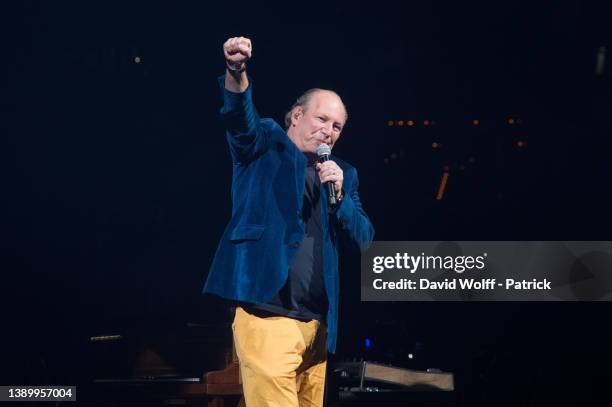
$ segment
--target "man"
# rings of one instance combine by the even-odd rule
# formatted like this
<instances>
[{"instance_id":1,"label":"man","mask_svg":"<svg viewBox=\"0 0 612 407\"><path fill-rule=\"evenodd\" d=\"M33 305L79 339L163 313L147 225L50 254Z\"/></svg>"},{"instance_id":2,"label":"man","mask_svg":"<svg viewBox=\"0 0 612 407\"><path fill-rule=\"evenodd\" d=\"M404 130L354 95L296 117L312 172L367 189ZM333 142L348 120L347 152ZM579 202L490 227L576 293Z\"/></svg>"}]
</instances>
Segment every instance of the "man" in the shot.
<instances>
[{"instance_id":1,"label":"man","mask_svg":"<svg viewBox=\"0 0 612 407\"><path fill-rule=\"evenodd\" d=\"M369 245L373 237L373 228L360 203L356 169L337 158L318 164L316 152L320 144L327 144L331 149L339 138L347 118L346 110L339 96L330 90L312 89L301 96L286 115L286 131L271 119L260 119L252 102L252 87L246 74L246 65L252 54L251 42L246 37L229 38L223 45L227 68L224 77L219 78L224 101L221 113L233 162L232 193L232 217L222 237L203 291L234 300L238 303L233 325L235 346L239 359L246 406L322 406L327 352L335 351L338 302L338 246L345 243L358 248ZM339 201L333 207L327 202L326 182L332 183Z\"/></svg>"}]
</instances>

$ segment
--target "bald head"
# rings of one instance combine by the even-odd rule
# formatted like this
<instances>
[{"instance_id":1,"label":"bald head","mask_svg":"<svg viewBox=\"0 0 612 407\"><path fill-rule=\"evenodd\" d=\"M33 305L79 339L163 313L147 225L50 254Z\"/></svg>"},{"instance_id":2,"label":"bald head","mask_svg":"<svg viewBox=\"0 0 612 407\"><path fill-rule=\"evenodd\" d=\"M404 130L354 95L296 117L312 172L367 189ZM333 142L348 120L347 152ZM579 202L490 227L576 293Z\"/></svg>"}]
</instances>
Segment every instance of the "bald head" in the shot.
<instances>
[{"instance_id":1,"label":"bald head","mask_svg":"<svg viewBox=\"0 0 612 407\"><path fill-rule=\"evenodd\" d=\"M301 107L304 112L310 107L312 101L317 94L324 93L329 93L335 95L338 99L342 105L344 110L344 122L346 122L348 118L348 114L346 108L339 95L335 91L319 88L311 88L302 94L296 101L292 106L290 110L285 114L285 125L286 129L289 129L291 125L291 116L297 107Z\"/></svg>"}]
</instances>

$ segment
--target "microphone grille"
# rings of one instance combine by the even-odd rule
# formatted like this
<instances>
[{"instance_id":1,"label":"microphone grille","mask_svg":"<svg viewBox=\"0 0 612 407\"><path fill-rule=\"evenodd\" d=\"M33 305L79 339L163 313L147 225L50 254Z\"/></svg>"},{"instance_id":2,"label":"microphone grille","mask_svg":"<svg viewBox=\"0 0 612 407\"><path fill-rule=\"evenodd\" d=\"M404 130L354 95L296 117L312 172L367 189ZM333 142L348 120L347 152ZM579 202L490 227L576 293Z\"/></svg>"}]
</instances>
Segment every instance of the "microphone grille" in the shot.
<instances>
[{"instance_id":1,"label":"microphone grille","mask_svg":"<svg viewBox=\"0 0 612 407\"><path fill-rule=\"evenodd\" d=\"M317 148L316 153L318 157L320 157L331 154L331 148L326 144L320 144Z\"/></svg>"}]
</instances>

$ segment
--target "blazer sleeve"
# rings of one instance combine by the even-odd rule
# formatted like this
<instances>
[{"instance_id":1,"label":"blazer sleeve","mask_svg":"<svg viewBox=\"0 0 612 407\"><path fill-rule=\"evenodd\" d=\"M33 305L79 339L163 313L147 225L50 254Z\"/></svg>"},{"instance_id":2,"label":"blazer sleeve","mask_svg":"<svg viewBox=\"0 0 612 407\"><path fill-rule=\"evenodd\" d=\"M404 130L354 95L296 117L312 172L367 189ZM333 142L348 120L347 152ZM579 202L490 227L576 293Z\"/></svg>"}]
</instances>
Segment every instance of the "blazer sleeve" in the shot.
<instances>
[{"instance_id":1,"label":"blazer sleeve","mask_svg":"<svg viewBox=\"0 0 612 407\"><path fill-rule=\"evenodd\" d=\"M248 163L261 154L266 149L268 142L268 138L252 100L252 81L249 79L249 86L244 93L236 93L228 91L225 87L225 77L221 75L218 79L223 97L223 105L220 111L221 121L226 131L226 137L234 163Z\"/></svg>"},{"instance_id":2,"label":"blazer sleeve","mask_svg":"<svg viewBox=\"0 0 612 407\"><path fill-rule=\"evenodd\" d=\"M348 193L332 213L336 220L345 238L348 238L351 246L355 246L361 250L366 250L370 245L374 237L374 230L373 226L364 210L360 201L358 190L358 178L356 169L351 167L348 171L352 171L351 178L345 176L345 180L350 179L352 180L350 187L344 189Z\"/></svg>"}]
</instances>

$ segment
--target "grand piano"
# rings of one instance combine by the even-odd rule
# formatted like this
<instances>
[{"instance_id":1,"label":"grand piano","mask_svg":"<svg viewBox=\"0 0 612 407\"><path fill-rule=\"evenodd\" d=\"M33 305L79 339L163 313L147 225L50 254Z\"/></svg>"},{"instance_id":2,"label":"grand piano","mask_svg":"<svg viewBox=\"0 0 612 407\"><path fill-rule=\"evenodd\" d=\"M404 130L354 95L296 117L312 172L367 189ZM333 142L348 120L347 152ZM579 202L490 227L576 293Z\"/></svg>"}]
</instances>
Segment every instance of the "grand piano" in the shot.
<instances>
[{"instance_id":1,"label":"grand piano","mask_svg":"<svg viewBox=\"0 0 612 407\"><path fill-rule=\"evenodd\" d=\"M91 406L161 406L176 405L187 406L232 407L244 406L237 358L233 346L230 324L207 324L187 323L181 327L157 329L146 328L130 329L119 332L109 332L92 335L89 339L88 363L91 371L91 378L84 392L80 391L80 400Z\"/></svg>"}]
</instances>

